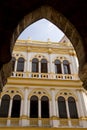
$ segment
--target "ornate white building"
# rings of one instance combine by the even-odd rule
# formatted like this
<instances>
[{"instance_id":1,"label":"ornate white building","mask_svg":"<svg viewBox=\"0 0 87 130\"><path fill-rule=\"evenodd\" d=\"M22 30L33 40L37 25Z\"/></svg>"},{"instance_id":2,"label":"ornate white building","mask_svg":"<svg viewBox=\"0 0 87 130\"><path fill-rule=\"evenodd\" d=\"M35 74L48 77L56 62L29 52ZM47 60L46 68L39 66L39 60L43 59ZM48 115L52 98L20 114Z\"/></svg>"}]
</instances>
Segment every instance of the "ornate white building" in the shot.
<instances>
[{"instance_id":1,"label":"ornate white building","mask_svg":"<svg viewBox=\"0 0 87 130\"><path fill-rule=\"evenodd\" d=\"M12 62L12 74L7 83L3 89L3 92L1 93L0 100L0 126L4 128L4 127L10 129L10 127L22 128L23 127L30 129L32 127L34 128L39 127L40 129L48 127L51 128L55 128L53 127L60 128L87 128L87 93L82 86L82 82L80 80L78 76L78 72L77 59L76 54L69 40L65 37L58 43L55 42L51 42L49 39L47 42L27 40L17 40L14 48Z\"/></svg>"}]
</instances>

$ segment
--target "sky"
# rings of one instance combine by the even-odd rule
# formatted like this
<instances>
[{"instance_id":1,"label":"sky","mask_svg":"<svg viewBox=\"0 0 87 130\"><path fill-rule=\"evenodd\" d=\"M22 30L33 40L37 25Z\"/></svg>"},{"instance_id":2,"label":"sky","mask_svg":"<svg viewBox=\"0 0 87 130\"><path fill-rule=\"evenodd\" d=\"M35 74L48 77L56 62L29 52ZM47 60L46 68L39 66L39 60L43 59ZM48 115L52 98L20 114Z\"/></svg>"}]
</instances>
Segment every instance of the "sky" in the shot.
<instances>
[{"instance_id":1,"label":"sky","mask_svg":"<svg viewBox=\"0 0 87 130\"><path fill-rule=\"evenodd\" d=\"M24 40L22 39L26 40L30 38L32 40L47 41L49 39L51 40L49 41L55 42L59 42L64 35L64 33L57 27L49 21L45 19L42 19L34 23L29 26L22 32L18 38L19 39L20 39Z\"/></svg>"}]
</instances>

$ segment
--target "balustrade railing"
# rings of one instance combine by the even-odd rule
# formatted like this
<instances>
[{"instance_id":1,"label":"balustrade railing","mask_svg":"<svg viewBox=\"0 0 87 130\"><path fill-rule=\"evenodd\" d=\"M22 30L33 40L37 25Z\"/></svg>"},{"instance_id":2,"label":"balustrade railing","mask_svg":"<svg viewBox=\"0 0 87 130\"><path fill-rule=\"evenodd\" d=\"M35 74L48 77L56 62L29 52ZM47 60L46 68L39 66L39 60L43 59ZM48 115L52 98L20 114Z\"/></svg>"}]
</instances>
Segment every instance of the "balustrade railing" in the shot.
<instances>
[{"instance_id":1,"label":"balustrade railing","mask_svg":"<svg viewBox=\"0 0 87 130\"><path fill-rule=\"evenodd\" d=\"M46 73L35 73L31 72L33 73L27 72L12 72L12 73L11 77L15 77L24 78L36 78L40 79L38 78L43 79L51 79L64 80L78 80L79 79L78 75L74 74L60 74Z\"/></svg>"},{"instance_id":2,"label":"balustrade railing","mask_svg":"<svg viewBox=\"0 0 87 130\"><path fill-rule=\"evenodd\" d=\"M53 127L52 123L53 119L49 118L27 118L24 125L24 122L22 122L22 118L0 118L0 127L10 126L8 127L14 126L18 126L16 127L20 126L23 127L21 126L34 127ZM56 127L84 127L81 125L83 122L83 120L79 119L64 119L58 118L56 121L56 125L57 123ZM28 122L27 125L26 124L25 126L26 122Z\"/></svg>"}]
</instances>

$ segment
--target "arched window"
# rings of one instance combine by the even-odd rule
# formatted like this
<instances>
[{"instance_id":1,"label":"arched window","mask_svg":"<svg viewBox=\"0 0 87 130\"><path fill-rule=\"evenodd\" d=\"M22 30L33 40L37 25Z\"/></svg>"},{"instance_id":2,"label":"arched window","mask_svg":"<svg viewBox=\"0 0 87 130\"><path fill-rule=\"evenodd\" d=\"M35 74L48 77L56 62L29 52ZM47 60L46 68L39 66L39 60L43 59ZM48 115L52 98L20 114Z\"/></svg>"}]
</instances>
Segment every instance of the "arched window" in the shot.
<instances>
[{"instance_id":1,"label":"arched window","mask_svg":"<svg viewBox=\"0 0 87 130\"><path fill-rule=\"evenodd\" d=\"M13 56L12 58L12 71L15 71L15 64L16 60Z\"/></svg>"},{"instance_id":2,"label":"arched window","mask_svg":"<svg viewBox=\"0 0 87 130\"><path fill-rule=\"evenodd\" d=\"M47 60L46 59L42 59L41 62L41 73L47 73L48 69L47 71Z\"/></svg>"},{"instance_id":3,"label":"arched window","mask_svg":"<svg viewBox=\"0 0 87 130\"><path fill-rule=\"evenodd\" d=\"M70 66L68 61L66 60L63 61L64 74L70 74L71 73L70 70Z\"/></svg>"},{"instance_id":4,"label":"arched window","mask_svg":"<svg viewBox=\"0 0 87 130\"><path fill-rule=\"evenodd\" d=\"M22 72L24 71L24 60L25 62L24 58L19 58L18 60L17 67L17 71Z\"/></svg>"},{"instance_id":5,"label":"arched window","mask_svg":"<svg viewBox=\"0 0 87 130\"><path fill-rule=\"evenodd\" d=\"M2 98L1 102L0 111L0 117L8 117L8 114L10 102L10 96L8 95L4 95Z\"/></svg>"},{"instance_id":6,"label":"arched window","mask_svg":"<svg viewBox=\"0 0 87 130\"><path fill-rule=\"evenodd\" d=\"M32 96L30 99L30 118L38 118L38 97L36 96Z\"/></svg>"},{"instance_id":7,"label":"arched window","mask_svg":"<svg viewBox=\"0 0 87 130\"><path fill-rule=\"evenodd\" d=\"M59 113L59 117L62 118L67 118L67 114L66 107L65 98L61 96L59 97L58 98L58 103Z\"/></svg>"},{"instance_id":8,"label":"arched window","mask_svg":"<svg viewBox=\"0 0 87 130\"><path fill-rule=\"evenodd\" d=\"M59 60L55 60L54 65L55 63L55 73L60 74L62 73L61 68L61 62Z\"/></svg>"},{"instance_id":9,"label":"arched window","mask_svg":"<svg viewBox=\"0 0 87 130\"><path fill-rule=\"evenodd\" d=\"M69 97L68 100L68 104L69 108L70 118L78 118L78 116L76 104L75 99L73 97Z\"/></svg>"},{"instance_id":10,"label":"arched window","mask_svg":"<svg viewBox=\"0 0 87 130\"><path fill-rule=\"evenodd\" d=\"M41 117L44 118L49 118L49 101L48 97L44 96L41 98Z\"/></svg>"},{"instance_id":11,"label":"arched window","mask_svg":"<svg viewBox=\"0 0 87 130\"><path fill-rule=\"evenodd\" d=\"M11 117L15 118L20 117L20 111L21 101L21 97L19 95L15 95L13 99L12 107L11 116Z\"/></svg>"},{"instance_id":12,"label":"arched window","mask_svg":"<svg viewBox=\"0 0 87 130\"><path fill-rule=\"evenodd\" d=\"M37 58L33 58L35 59L32 59L32 72L39 72L39 62Z\"/></svg>"}]
</instances>

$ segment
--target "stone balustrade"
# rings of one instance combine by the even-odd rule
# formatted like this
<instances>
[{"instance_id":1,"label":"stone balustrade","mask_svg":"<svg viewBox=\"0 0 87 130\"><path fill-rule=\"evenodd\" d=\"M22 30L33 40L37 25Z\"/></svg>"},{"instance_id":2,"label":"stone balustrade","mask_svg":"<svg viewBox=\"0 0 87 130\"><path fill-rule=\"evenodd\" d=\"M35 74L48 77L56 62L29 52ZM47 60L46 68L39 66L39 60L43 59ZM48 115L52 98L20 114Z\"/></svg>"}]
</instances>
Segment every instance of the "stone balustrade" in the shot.
<instances>
[{"instance_id":1,"label":"stone balustrade","mask_svg":"<svg viewBox=\"0 0 87 130\"><path fill-rule=\"evenodd\" d=\"M0 118L0 127L5 127L6 126L10 127L15 126L20 127L20 126L35 127L72 127L70 128L75 127L79 128L82 127L82 122L81 124L82 120L83 119L70 119L68 118L66 119L62 118L64 119L59 118L55 118L57 119L55 120L51 118L26 118L26 121L24 122L22 122L22 118ZM57 126L53 126L53 120L55 121L55 125Z\"/></svg>"},{"instance_id":2,"label":"stone balustrade","mask_svg":"<svg viewBox=\"0 0 87 130\"><path fill-rule=\"evenodd\" d=\"M20 77L25 78L35 78L48 79L52 79L65 80L78 80L79 78L77 74L60 74L46 73L35 73L31 72L33 73L25 72L12 72L11 78L12 77L17 77L22 78Z\"/></svg>"}]
</instances>

